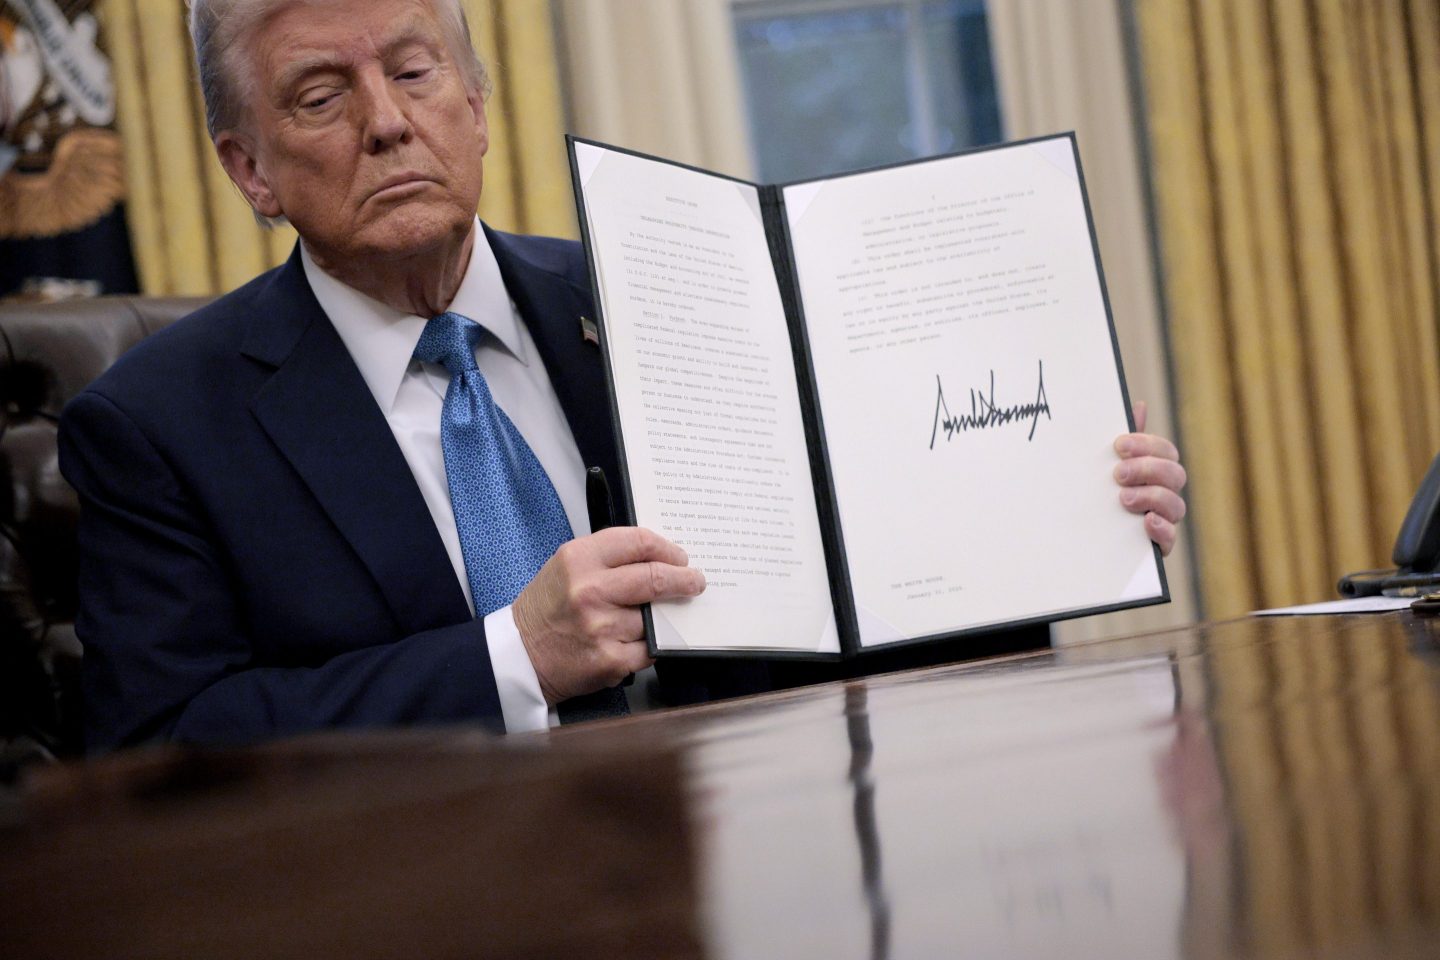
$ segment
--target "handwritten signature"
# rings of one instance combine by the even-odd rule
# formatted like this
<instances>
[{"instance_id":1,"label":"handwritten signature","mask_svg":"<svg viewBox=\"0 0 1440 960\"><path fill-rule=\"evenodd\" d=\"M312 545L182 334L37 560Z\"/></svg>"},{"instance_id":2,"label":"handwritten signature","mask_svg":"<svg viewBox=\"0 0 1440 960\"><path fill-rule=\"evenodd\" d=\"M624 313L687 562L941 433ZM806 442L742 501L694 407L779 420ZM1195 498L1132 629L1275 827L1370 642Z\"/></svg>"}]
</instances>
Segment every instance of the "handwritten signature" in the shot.
<instances>
[{"instance_id":1,"label":"handwritten signature","mask_svg":"<svg viewBox=\"0 0 1440 960\"><path fill-rule=\"evenodd\" d=\"M990 429L1030 420L1030 429L1027 441L1032 440L1041 414L1052 420L1051 410L1046 393L1043 376L1043 361L1038 361L1039 372L1036 398L1034 402L1000 408L995 402L995 372L990 370L990 385L988 397L972 388L970 392L971 409L969 414L952 415L946 403L940 378L937 374L937 399L929 449L934 449L936 439L943 429L945 441L951 440L960 431Z\"/></svg>"}]
</instances>

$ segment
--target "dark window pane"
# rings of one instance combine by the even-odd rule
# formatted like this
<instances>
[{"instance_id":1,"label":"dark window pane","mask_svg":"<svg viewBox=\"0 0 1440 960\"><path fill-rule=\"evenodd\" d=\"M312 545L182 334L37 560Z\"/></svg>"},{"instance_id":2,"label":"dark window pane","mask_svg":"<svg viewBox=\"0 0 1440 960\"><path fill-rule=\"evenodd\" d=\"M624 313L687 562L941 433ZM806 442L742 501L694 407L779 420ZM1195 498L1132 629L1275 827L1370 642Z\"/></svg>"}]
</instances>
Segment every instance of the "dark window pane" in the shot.
<instances>
[{"instance_id":1,"label":"dark window pane","mask_svg":"<svg viewBox=\"0 0 1440 960\"><path fill-rule=\"evenodd\" d=\"M991 59L984 0L921 0L856 5L816 1L809 4L737 4L737 34L759 177L768 182L785 182L886 163L1000 140L1001 123Z\"/></svg>"},{"instance_id":2,"label":"dark window pane","mask_svg":"<svg viewBox=\"0 0 1440 960\"><path fill-rule=\"evenodd\" d=\"M925 52L937 134L936 153L1001 141L1002 137L1001 120L983 0L944 0L925 5L923 17Z\"/></svg>"},{"instance_id":3,"label":"dark window pane","mask_svg":"<svg viewBox=\"0 0 1440 960\"><path fill-rule=\"evenodd\" d=\"M752 128L761 177L768 182L782 182L899 160L911 155L901 137L910 120L905 74L904 14L895 9L865 9L840 12L757 18L740 23L739 40Z\"/></svg>"}]
</instances>

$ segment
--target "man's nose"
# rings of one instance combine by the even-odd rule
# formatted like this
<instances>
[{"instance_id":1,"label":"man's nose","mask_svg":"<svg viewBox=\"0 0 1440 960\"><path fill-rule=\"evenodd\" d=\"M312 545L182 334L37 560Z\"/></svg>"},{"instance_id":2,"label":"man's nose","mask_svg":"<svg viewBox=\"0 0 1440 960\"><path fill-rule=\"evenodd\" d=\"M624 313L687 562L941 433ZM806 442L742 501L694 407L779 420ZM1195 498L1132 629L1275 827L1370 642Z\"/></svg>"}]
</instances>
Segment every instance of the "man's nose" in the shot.
<instances>
[{"instance_id":1,"label":"man's nose","mask_svg":"<svg viewBox=\"0 0 1440 960\"><path fill-rule=\"evenodd\" d=\"M408 141L412 133L412 127L400 93L387 77L366 77L359 85L363 144L366 152L377 153L397 144Z\"/></svg>"}]
</instances>

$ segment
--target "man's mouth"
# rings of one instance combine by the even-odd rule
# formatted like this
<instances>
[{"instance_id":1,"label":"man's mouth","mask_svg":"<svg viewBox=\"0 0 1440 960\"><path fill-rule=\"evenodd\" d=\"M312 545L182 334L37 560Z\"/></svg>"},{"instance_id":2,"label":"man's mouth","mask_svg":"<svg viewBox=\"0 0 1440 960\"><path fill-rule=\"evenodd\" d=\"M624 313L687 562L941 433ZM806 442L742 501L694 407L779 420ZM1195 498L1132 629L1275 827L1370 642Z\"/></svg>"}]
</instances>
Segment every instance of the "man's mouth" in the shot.
<instances>
[{"instance_id":1,"label":"man's mouth","mask_svg":"<svg viewBox=\"0 0 1440 960\"><path fill-rule=\"evenodd\" d=\"M370 199L388 199L397 198L418 191L435 182L431 179L421 174L412 172L406 172L389 176L382 180L371 193Z\"/></svg>"}]
</instances>

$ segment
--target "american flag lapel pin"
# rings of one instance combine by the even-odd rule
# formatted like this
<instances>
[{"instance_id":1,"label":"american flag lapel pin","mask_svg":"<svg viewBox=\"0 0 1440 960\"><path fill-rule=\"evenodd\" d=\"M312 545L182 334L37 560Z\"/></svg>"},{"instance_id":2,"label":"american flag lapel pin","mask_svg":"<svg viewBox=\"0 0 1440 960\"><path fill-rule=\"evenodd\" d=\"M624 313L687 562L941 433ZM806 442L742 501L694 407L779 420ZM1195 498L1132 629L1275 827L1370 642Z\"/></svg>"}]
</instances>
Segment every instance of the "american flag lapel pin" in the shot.
<instances>
[{"instance_id":1,"label":"american flag lapel pin","mask_svg":"<svg viewBox=\"0 0 1440 960\"><path fill-rule=\"evenodd\" d=\"M583 340L598 347L599 341L598 325L591 319L582 315L580 319Z\"/></svg>"}]
</instances>

